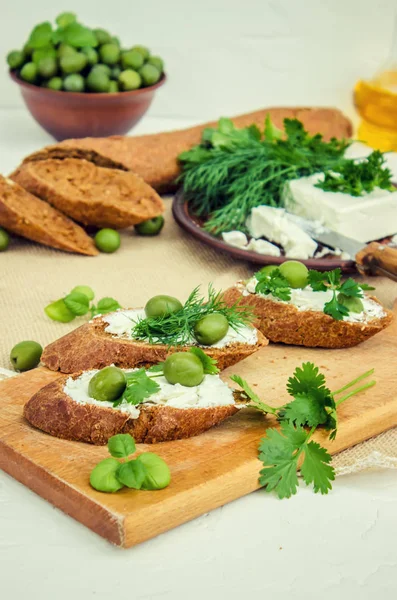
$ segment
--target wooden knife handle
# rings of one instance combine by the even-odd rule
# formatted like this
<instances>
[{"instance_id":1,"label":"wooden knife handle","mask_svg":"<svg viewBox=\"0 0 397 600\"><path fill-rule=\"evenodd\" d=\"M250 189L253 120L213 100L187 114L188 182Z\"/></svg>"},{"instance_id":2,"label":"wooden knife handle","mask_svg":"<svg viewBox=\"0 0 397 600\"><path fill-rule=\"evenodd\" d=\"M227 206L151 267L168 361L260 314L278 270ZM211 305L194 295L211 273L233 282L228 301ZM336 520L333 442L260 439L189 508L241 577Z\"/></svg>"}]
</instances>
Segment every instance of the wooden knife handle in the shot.
<instances>
[{"instance_id":1,"label":"wooden knife handle","mask_svg":"<svg viewBox=\"0 0 397 600\"><path fill-rule=\"evenodd\" d=\"M356 262L359 269L361 271L368 275L384 274L392 279L397 280L397 246L396 248L381 244L377 242L371 242L356 255Z\"/></svg>"}]
</instances>

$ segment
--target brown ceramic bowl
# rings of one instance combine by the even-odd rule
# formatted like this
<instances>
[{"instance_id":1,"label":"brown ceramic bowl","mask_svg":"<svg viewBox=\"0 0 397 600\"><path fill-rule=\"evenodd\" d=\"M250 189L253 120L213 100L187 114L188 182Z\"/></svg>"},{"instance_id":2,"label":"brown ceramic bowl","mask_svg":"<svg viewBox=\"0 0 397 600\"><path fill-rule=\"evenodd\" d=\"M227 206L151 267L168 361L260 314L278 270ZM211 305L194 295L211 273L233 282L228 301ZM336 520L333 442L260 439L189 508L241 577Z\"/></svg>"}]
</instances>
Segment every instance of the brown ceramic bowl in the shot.
<instances>
[{"instance_id":1,"label":"brown ceramic bowl","mask_svg":"<svg viewBox=\"0 0 397 600\"><path fill-rule=\"evenodd\" d=\"M164 73L158 83L152 86L128 92L106 93L77 93L61 91L55 91L30 84L21 80L15 72L10 71L10 78L19 85L24 102L34 119L49 133L57 140L72 138L93 137L102 137L125 134L138 123L148 109L152 101L156 90L165 83L166 77Z\"/></svg>"}]
</instances>

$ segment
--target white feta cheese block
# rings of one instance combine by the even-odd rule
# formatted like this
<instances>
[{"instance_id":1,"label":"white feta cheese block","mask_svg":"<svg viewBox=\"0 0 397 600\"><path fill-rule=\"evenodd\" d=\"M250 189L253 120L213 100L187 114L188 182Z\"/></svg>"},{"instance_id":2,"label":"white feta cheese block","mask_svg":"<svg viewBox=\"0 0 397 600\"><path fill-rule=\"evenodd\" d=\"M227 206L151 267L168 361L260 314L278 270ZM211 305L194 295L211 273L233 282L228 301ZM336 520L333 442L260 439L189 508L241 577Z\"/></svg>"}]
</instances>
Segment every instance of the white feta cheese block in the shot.
<instances>
[{"instance_id":1,"label":"white feta cheese block","mask_svg":"<svg viewBox=\"0 0 397 600\"><path fill-rule=\"evenodd\" d=\"M250 234L255 238L264 237L280 245L284 248L286 257L302 259L307 259L313 256L317 248L317 243L300 227L289 219L285 210L281 208L275 208L267 206L261 206L253 208L247 220L246 225Z\"/></svg>"},{"instance_id":2,"label":"white feta cheese block","mask_svg":"<svg viewBox=\"0 0 397 600\"><path fill-rule=\"evenodd\" d=\"M324 174L320 173L311 176L289 181L284 187L282 198L286 210L309 220L315 220L332 230L343 235L364 243L391 235L397 232L397 192L391 192L377 188L373 192L357 197L339 192L328 192L316 187L315 184L323 180Z\"/></svg>"},{"instance_id":3,"label":"white feta cheese block","mask_svg":"<svg viewBox=\"0 0 397 600\"><path fill-rule=\"evenodd\" d=\"M242 231L234 230L236 231L224 232L222 234L223 241L232 246L244 249L246 249L248 242L246 235Z\"/></svg>"},{"instance_id":4,"label":"white feta cheese block","mask_svg":"<svg viewBox=\"0 0 397 600\"><path fill-rule=\"evenodd\" d=\"M279 247L265 240L261 239L257 239L251 238L251 239L246 248L246 250L252 251L260 254L265 255L279 257L281 254Z\"/></svg>"}]
</instances>

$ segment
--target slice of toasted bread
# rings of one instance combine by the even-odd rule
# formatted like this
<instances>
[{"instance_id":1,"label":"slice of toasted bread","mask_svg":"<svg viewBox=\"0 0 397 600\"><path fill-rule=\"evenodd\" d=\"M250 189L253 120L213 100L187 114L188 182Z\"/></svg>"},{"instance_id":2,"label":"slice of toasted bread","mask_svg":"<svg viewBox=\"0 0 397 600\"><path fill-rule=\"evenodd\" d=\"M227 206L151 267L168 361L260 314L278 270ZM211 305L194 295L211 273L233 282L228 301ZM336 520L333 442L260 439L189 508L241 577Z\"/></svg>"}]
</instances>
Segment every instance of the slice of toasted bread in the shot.
<instances>
[{"instance_id":1,"label":"slice of toasted bread","mask_svg":"<svg viewBox=\"0 0 397 600\"><path fill-rule=\"evenodd\" d=\"M229 305L240 302L247 306L252 306L257 319L254 325L272 342L279 342L287 344L311 347L338 348L352 347L366 340L382 330L392 322L392 313L384 308L385 317L379 318L374 318L366 322L352 322L336 320L321 311L303 310L299 311L294 305L281 302L276 302L262 297L256 294L243 295L239 287L234 287L227 290L224 294L225 303ZM370 297L374 301L380 304L376 298Z\"/></svg>"},{"instance_id":2,"label":"slice of toasted bread","mask_svg":"<svg viewBox=\"0 0 397 600\"><path fill-rule=\"evenodd\" d=\"M154 344L113 336L105 331L107 324L102 318L98 317L45 347L41 359L42 363L51 370L66 373L74 373L82 370L99 369L112 364L122 368L145 367L165 360L168 355L176 351L188 351L189 347L179 347L171 348L162 344ZM206 354L217 361L218 368L222 370L244 359L262 347L268 344L268 340L259 331L257 344L236 343L220 348L205 347Z\"/></svg>"},{"instance_id":3,"label":"slice of toasted bread","mask_svg":"<svg viewBox=\"0 0 397 600\"><path fill-rule=\"evenodd\" d=\"M46 201L65 214L81 223L98 227L125 228L155 217L163 213L165 209L163 201L153 189L134 173L99 167L88 161L70 158L63 160L48 160L23 164L12 176L11 178L31 193Z\"/></svg>"},{"instance_id":4,"label":"slice of toasted bread","mask_svg":"<svg viewBox=\"0 0 397 600\"><path fill-rule=\"evenodd\" d=\"M200 143L203 130L208 127L217 126L215 121L187 129L148 135L130 137L114 136L106 138L90 138L66 140L55 145L47 147L27 157L24 161L34 161L52 158L64 159L68 157L83 158L90 160L101 166L121 168L134 171L158 191L165 193L176 189L176 179L181 169L177 158L180 153ZM269 115L277 127L282 127L284 118L298 118L311 134L321 133L327 141L332 137L341 138L349 138L352 134L352 123L339 110L331 108L317 108L295 107L276 108L272 107L237 116L232 118L235 125L240 128L255 124L262 130L266 116Z\"/></svg>"},{"instance_id":5,"label":"slice of toasted bread","mask_svg":"<svg viewBox=\"0 0 397 600\"><path fill-rule=\"evenodd\" d=\"M50 205L31 194L11 180L0 176L0 225L10 232L50 247L70 252L93 256L99 254L93 241L82 228Z\"/></svg>"},{"instance_id":6,"label":"slice of toasted bread","mask_svg":"<svg viewBox=\"0 0 397 600\"><path fill-rule=\"evenodd\" d=\"M32 425L43 431L59 438L101 445L106 444L109 438L118 433L130 433L138 443L153 443L180 439L195 436L218 424L238 411L240 406L234 404L205 408L176 408L168 406L144 404L140 405L140 413L138 418L133 418L127 413L111 408L94 405L77 403L62 390L68 378L64 376L43 387L24 406L24 416ZM237 400L238 393L234 392Z\"/></svg>"}]
</instances>

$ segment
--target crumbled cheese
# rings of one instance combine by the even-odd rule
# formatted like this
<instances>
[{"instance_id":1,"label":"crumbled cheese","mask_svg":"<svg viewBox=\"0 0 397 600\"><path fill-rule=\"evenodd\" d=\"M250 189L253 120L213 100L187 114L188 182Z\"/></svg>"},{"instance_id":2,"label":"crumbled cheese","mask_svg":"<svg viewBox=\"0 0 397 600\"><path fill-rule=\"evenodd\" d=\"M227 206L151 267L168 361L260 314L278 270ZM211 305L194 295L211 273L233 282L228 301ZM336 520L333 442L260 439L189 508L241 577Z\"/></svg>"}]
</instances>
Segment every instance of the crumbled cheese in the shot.
<instances>
[{"instance_id":1,"label":"crumbled cheese","mask_svg":"<svg viewBox=\"0 0 397 600\"><path fill-rule=\"evenodd\" d=\"M264 237L280 245L284 248L286 257L291 258L307 259L313 257L318 245L304 230L291 220L289 219L288 214L284 209L265 206L260 206L252 209L246 223L249 233L255 238Z\"/></svg>"},{"instance_id":2,"label":"crumbled cheese","mask_svg":"<svg viewBox=\"0 0 397 600\"><path fill-rule=\"evenodd\" d=\"M286 304L292 304L300 311L323 311L325 303L331 300L333 295L331 290L323 291L314 291L308 286L302 289L291 289L291 299L288 301L281 300L271 294L267 295L258 293L258 295L269 300ZM364 310L360 313L351 313L342 320L349 322L367 322L375 318L381 318L386 315L381 305L364 295L362 299ZM243 295L255 294L257 279L253 276L242 288Z\"/></svg>"},{"instance_id":3,"label":"crumbled cheese","mask_svg":"<svg viewBox=\"0 0 397 600\"><path fill-rule=\"evenodd\" d=\"M243 232L235 230L237 231L223 232L222 235L223 241L228 244L232 246L240 248L245 249L248 243L247 236Z\"/></svg>"},{"instance_id":4,"label":"crumbled cheese","mask_svg":"<svg viewBox=\"0 0 397 600\"><path fill-rule=\"evenodd\" d=\"M279 247L263 239L259 239L251 238L251 239L246 248L246 250L255 252L264 255L279 257L281 254Z\"/></svg>"},{"instance_id":5,"label":"crumbled cheese","mask_svg":"<svg viewBox=\"0 0 397 600\"><path fill-rule=\"evenodd\" d=\"M132 329L134 324L140 319L145 319L145 309L133 309L125 310L121 309L115 312L102 316L103 321L108 324L104 331L114 336L132 339ZM234 343L241 343L255 345L258 339L256 329L248 326L241 326L237 331L230 327L225 337L217 343L211 345L212 348L222 348L230 345ZM190 341L190 345L199 345L197 341L193 337Z\"/></svg>"},{"instance_id":6,"label":"crumbled cheese","mask_svg":"<svg viewBox=\"0 0 397 600\"><path fill-rule=\"evenodd\" d=\"M160 385L160 390L145 400L145 404L169 406L180 409L193 408L207 408L234 404L233 391L220 379L219 375L205 375L201 385L190 387L168 383L164 376L156 377L155 381ZM99 370L91 370L83 373L76 378L69 376L62 391L79 404L87 404L114 409L126 413L133 419L138 418L140 413L139 405L135 406L124 401L116 407L110 402L96 400L89 395L88 388L91 379ZM137 369L128 369L124 372L132 372Z\"/></svg>"}]
</instances>

